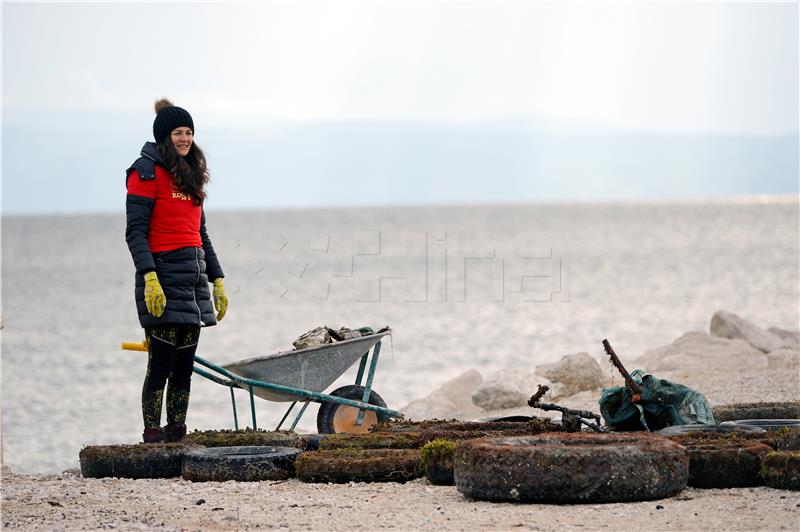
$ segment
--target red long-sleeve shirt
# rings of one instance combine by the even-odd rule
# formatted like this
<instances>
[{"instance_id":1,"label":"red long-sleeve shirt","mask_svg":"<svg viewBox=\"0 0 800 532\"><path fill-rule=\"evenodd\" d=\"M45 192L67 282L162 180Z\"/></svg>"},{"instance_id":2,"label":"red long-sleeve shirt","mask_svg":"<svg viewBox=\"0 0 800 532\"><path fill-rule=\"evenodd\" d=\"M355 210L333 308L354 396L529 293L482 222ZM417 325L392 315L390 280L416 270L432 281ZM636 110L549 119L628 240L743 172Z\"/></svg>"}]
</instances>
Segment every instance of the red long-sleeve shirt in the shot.
<instances>
[{"instance_id":1,"label":"red long-sleeve shirt","mask_svg":"<svg viewBox=\"0 0 800 532\"><path fill-rule=\"evenodd\" d=\"M141 196L153 199L154 203L147 238L152 253L174 250L183 247L202 247L200 231L202 207L194 204L189 195L183 193L176 187L169 171L159 165L155 165L155 179L147 180L142 180L136 170L132 171L127 180L127 194Z\"/></svg>"}]
</instances>

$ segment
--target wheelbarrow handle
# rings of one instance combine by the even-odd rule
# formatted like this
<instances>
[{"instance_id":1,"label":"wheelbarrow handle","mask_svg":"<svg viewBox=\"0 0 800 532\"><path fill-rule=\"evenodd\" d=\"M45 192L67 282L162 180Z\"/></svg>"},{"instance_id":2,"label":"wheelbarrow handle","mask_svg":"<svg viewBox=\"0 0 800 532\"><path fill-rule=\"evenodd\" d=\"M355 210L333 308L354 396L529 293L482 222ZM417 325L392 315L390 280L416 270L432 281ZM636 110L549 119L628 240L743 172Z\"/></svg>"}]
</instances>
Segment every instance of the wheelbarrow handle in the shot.
<instances>
[{"instance_id":1,"label":"wheelbarrow handle","mask_svg":"<svg viewBox=\"0 0 800 532\"><path fill-rule=\"evenodd\" d=\"M140 342L121 342L121 350L142 351L147 351L147 345L145 341Z\"/></svg>"}]
</instances>

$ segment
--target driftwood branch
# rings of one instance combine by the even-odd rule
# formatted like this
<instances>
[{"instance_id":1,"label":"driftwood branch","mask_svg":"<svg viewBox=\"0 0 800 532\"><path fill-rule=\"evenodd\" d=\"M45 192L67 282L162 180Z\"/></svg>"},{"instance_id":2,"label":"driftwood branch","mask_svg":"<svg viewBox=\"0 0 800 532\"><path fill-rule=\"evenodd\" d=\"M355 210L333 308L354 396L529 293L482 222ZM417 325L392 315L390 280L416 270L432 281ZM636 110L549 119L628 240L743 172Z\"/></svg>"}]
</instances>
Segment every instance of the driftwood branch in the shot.
<instances>
[{"instance_id":1,"label":"driftwood branch","mask_svg":"<svg viewBox=\"0 0 800 532\"><path fill-rule=\"evenodd\" d=\"M528 405L532 407L547 411L557 411L562 413L562 425L570 432L579 432L581 424L585 425L597 432L606 432L600 425L600 415L590 411L571 409L550 403L544 403L540 402L543 397L550 388L545 385L538 385L537 391L528 401ZM594 419L595 423L588 420Z\"/></svg>"}]
</instances>

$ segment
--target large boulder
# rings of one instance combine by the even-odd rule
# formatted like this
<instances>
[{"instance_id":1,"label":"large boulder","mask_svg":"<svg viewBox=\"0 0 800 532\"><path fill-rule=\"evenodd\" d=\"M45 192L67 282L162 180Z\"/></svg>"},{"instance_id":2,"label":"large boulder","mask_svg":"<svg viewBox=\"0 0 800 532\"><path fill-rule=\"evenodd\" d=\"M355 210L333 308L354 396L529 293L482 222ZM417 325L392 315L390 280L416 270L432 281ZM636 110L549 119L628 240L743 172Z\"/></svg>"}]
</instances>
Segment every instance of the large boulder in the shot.
<instances>
[{"instance_id":1,"label":"large boulder","mask_svg":"<svg viewBox=\"0 0 800 532\"><path fill-rule=\"evenodd\" d=\"M471 419L483 415L483 410L472 402L471 397L483 381L481 373L474 369L470 369L444 384L425 398L414 400L401 410L405 415L407 419L417 420L432 419Z\"/></svg>"},{"instance_id":2,"label":"large boulder","mask_svg":"<svg viewBox=\"0 0 800 532\"><path fill-rule=\"evenodd\" d=\"M536 366L535 371L536 376L543 377L555 383L561 384L564 388L560 391L563 396L572 395L583 391L592 390L602 387L604 383L604 375L597 361L588 353L583 352L565 356L557 362L550 364Z\"/></svg>"},{"instance_id":3,"label":"large boulder","mask_svg":"<svg viewBox=\"0 0 800 532\"><path fill-rule=\"evenodd\" d=\"M472 395L472 402L484 410L495 410L527 406L527 401L537 390L539 384L546 385L550 388L552 399L560 397L561 386L543 378L537 378L533 373L520 369L504 369L489 375Z\"/></svg>"},{"instance_id":4,"label":"large boulder","mask_svg":"<svg viewBox=\"0 0 800 532\"><path fill-rule=\"evenodd\" d=\"M775 327L770 327L767 331L780 337L783 341L784 347L796 350L800 350L800 331L795 331L787 330Z\"/></svg>"},{"instance_id":5,"label":"large boulder","mask_svg":"<svg viewBox=\"0 0 800 532\"><path fill-rule=\"evenodd\" d=\"M669 345L656 348L645 353L634 361L634 366L628 370L642 369L650 373L661 371L692 370L708 371L719 370L744 370L754 368L766 368L769 363L766 355L742 339L729 339L710 335L703 332L695 331L686 333Z\"/></svg>"},{"instance_id":6,"label":"large boulder","mask_svg":"<svg viewBox=\"0 0 800 532\"><path fill-rule=\"evenodd\" d=\"M715 336L732 339L740 339L744 340L757 349L765 353L777 350L784 346L784 340L778 335L763 329L751 322L742 318L735 314L723 310L719 310L712 316L710 324L710 333Z\"/></svg>"}]
</instances>

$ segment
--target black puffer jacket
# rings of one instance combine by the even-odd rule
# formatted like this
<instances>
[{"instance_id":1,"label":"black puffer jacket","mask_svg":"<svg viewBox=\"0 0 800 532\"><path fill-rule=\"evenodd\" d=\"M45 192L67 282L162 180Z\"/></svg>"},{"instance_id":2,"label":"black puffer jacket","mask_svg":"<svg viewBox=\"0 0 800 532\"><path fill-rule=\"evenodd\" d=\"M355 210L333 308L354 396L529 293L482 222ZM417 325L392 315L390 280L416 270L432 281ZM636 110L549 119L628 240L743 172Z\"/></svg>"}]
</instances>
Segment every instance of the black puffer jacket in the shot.
<instances>
[{"instance_id":1,"label":"black puffer jacket","mask_svg":"<svg viewBox=\"0 0 800 532\"><path fill-rule=\"evenodd\" d=\"M135 282L135 298L140 323L143 328L161 324L196 324L202 326L212 326L217 324L209 287L209 280L224 277L223 273L205 226L205 214L201 210L200 231L201 247L185 247L151 254L148 238L151 217L155 201L151 198L129 193L126 200L127 225L126 238L136 269ZM144 299L144 274L150 271L156 271L167 301L165 310L161 317L155 317L147 311ZM151 180L156 178L155 165L165 166L153 143L146 143L140 157L128 170L126 180L135 171L139 174L135 179Z\"/></svg>"},{"instance_id":2,"label":"black puffer jacket","mask_svg":"<svg viewBox=\"0 0 800 532\"><path fill-rule=\"evenodd\" d=\"M137 309L141 326L146 327L164 323L193 324L204 326L212 326L216 324L215 314L210 295L204 249L195 247L185 247L174 250L153 254L158 278L164 291L167 302L166 309L161 317L157 318L148 312L144 299L145 282L141 274L136 274L135 294Z\"/></svg>"}]
</instances>

